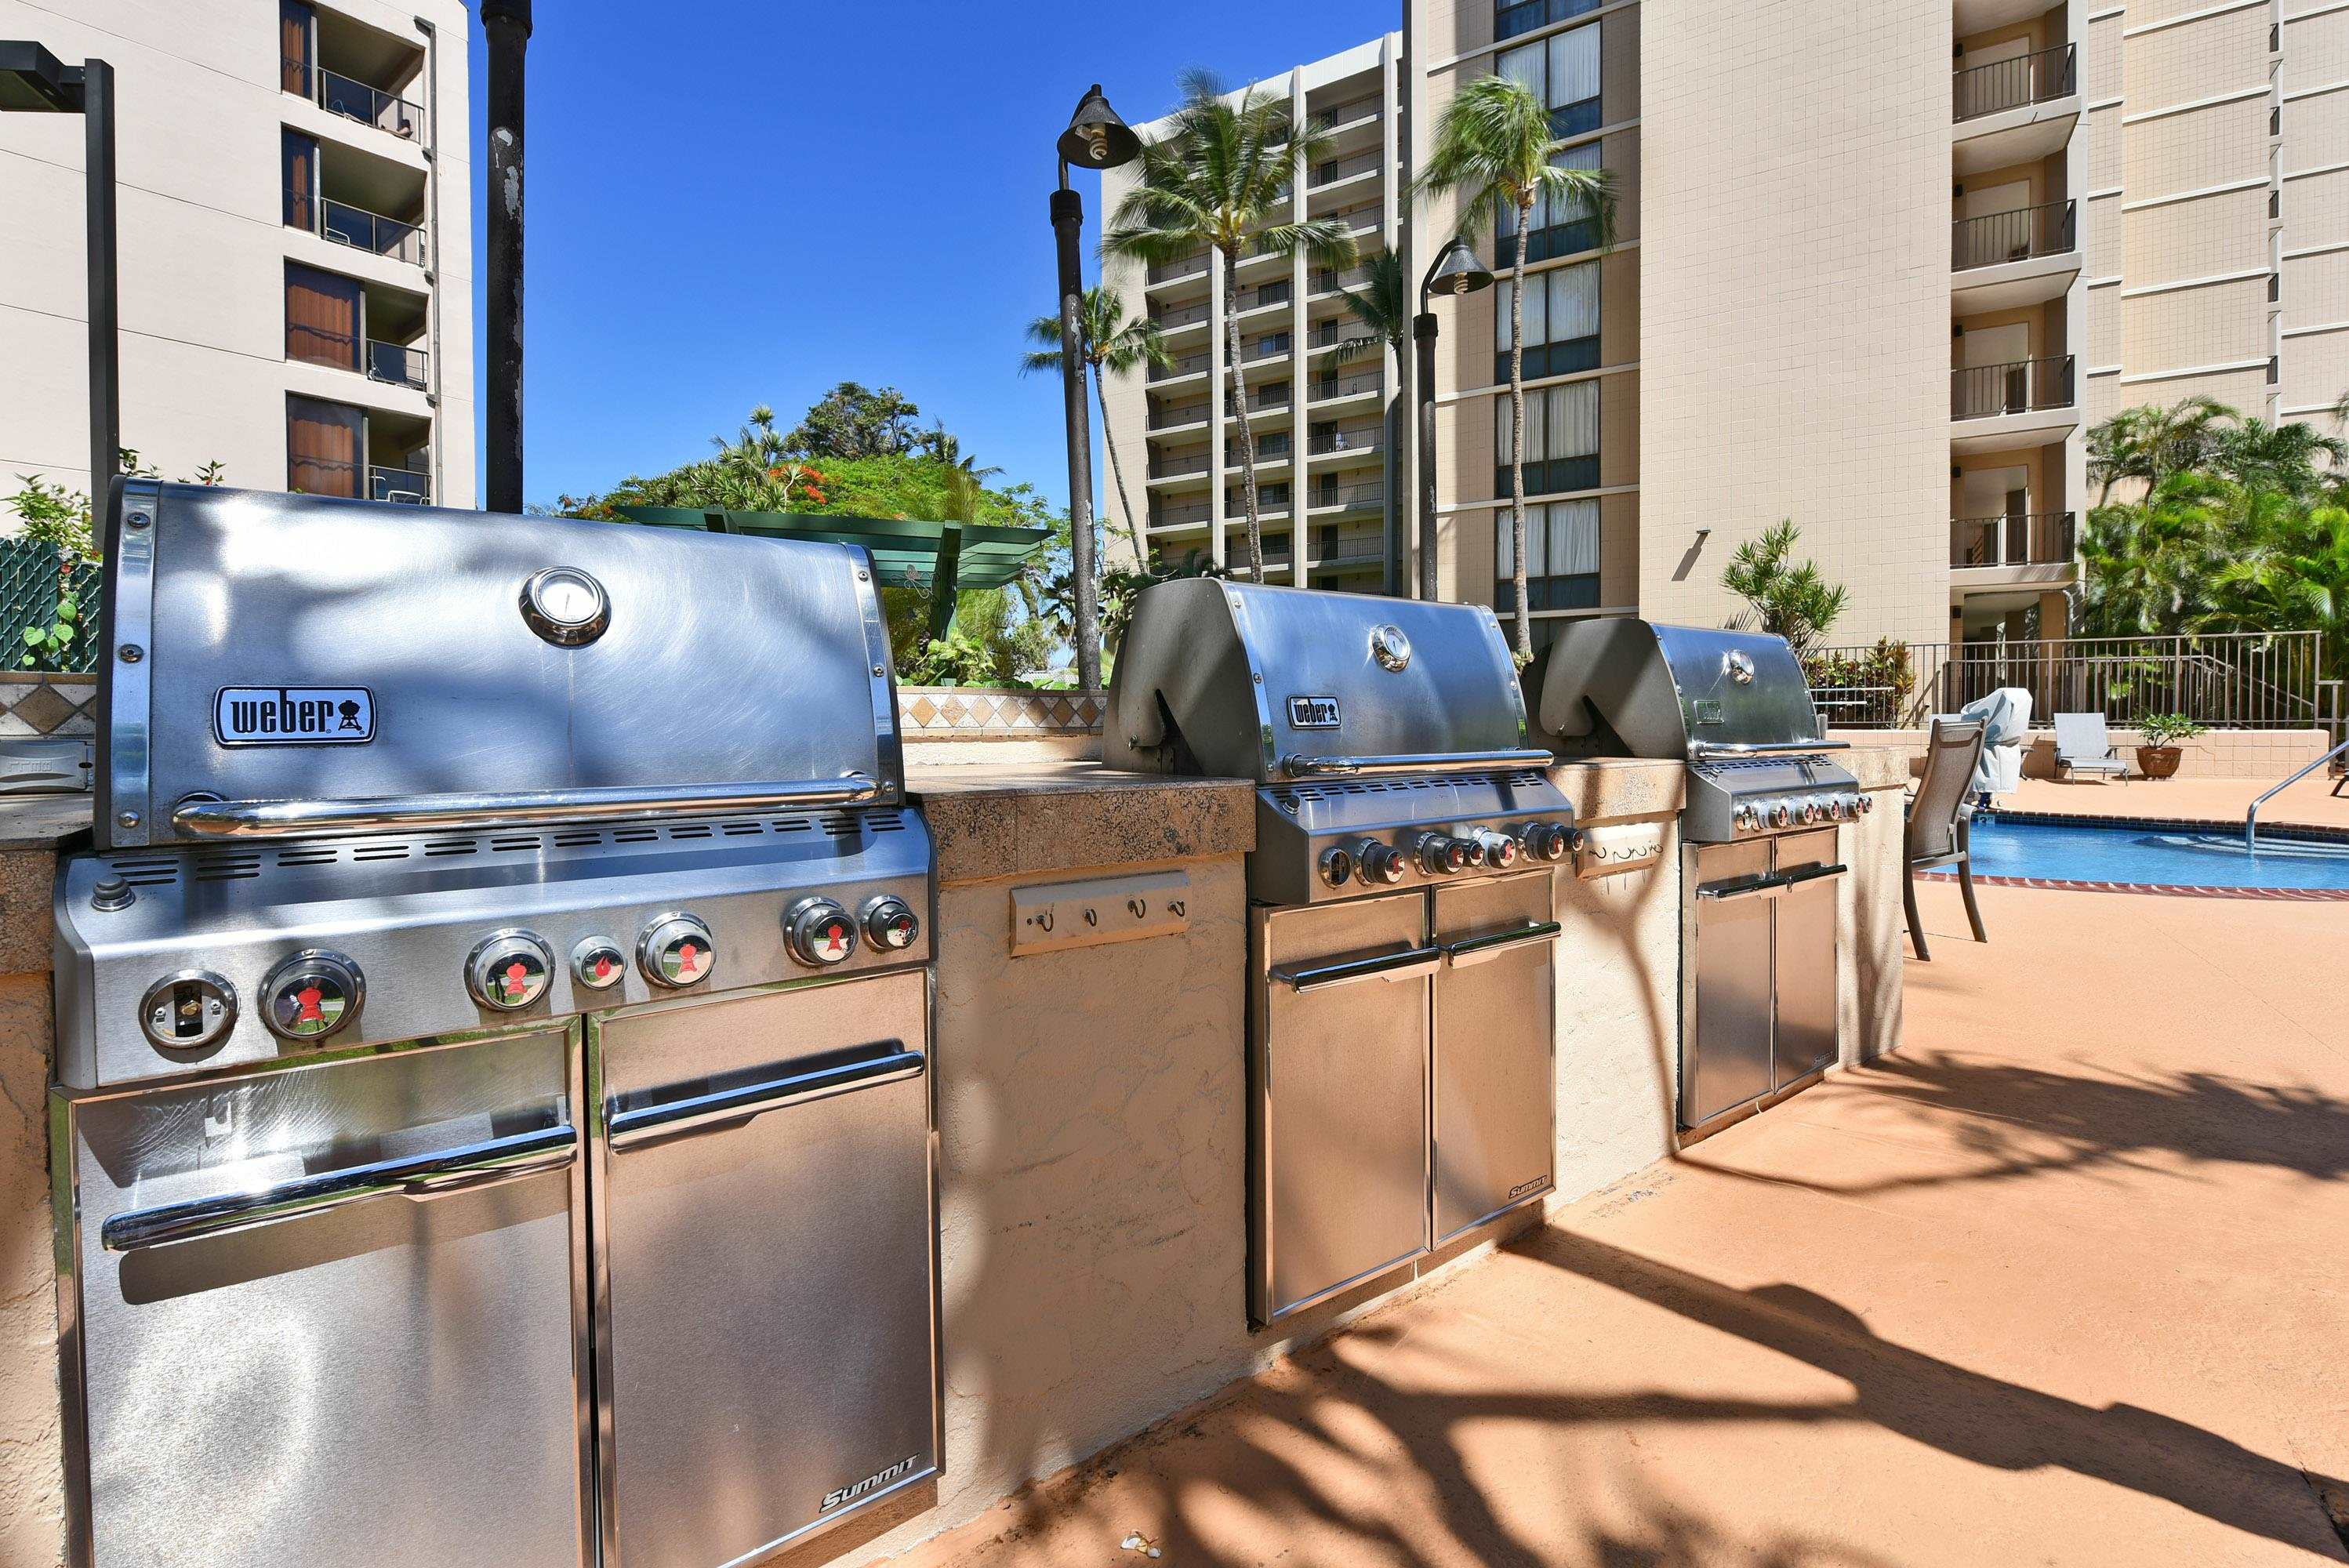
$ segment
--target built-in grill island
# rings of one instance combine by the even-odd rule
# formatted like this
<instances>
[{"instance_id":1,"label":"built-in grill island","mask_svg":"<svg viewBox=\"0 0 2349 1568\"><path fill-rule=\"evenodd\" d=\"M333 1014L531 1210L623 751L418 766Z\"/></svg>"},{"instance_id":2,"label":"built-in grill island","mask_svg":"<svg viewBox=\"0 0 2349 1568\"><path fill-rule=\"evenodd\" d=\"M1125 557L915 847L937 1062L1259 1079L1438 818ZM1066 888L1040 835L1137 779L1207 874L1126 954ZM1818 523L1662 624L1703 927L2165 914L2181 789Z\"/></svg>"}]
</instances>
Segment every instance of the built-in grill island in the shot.
<instances>
[{"instance_id":1,"label":"built-in grill island","mask_svg":"<svg viewBox=\"0 0 2349 1568\"><path fill-rule=\"evenodd\" d=\"M1682 838L1683 921L1679 1119L1694 1130L1791 1088L1835 1060L1838 1050L1837 881L1846 873L1837 830L1872 808L1856 778L1829 757L1841 744L1826 739L1798 659L1782 637L1607 618L1568 624L1550 649L1537 712L1540 729L1561 756L1676 758L1686 766Z\"/></svg>"},{"instance_id":2,"label":"built-in grill island","mask_svg":"<svg viewBox=\"0 0 2349 1568\"><path fill-rule=\"evenodd\" d=\"M53 1129L73 1561L109 1568L261 1568L290 1563L691 1568L745 1561L933 1475L938 1461L929 923L933 857L923 818L905 802L886 636L867 556L834 546L128 482L107 573L96 843L62 864L56 902L58 1057Z\"/></svg>"},{"instance_id":3,"label":"built-in grill island","mask_svg":"<svg viewBox=\"0 0 2349 1568\"><path fill-rule=\"evenodd\" d=\"M1256 780L1257 836L1246 870L1249 896L1250 1318L1265 1325L1424 1253L1553 1187L1554 871L1574 844L1569 802L1545 773L1550 755L1527 746L1527 717L1506 644L1489 609L1204 580L1157 584L1139 596L1111 686L1103 753L1109 765Z\"/></svg>"}]
</instances>

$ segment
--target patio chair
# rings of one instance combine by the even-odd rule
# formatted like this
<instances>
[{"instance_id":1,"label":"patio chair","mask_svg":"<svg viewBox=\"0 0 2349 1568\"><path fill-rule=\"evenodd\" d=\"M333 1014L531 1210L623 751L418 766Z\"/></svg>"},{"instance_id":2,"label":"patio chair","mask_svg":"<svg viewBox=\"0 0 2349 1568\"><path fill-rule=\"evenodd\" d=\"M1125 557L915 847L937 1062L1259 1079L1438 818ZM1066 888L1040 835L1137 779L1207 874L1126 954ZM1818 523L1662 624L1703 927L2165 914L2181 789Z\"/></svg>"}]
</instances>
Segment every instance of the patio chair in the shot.
<instances>
[{"instance_id":1,"label":"patio chair","mask_svg":"<svg viewBox=\"0 0 2349 1568\"><path fill-rule=\"evenodd\" d=\"M2106 717L2100 712L2082 713L2058 713L2054 716L2055 738L2055 764L2058 776L2087 773L2116 777L2127 782L2127 764L2117 756L2110 741Z\"/></svg>"},{"instance_id":2,"label":"patio chair","mask_svg":"<svg viewBox=\"0 0 2349 1568\"><path fill-rule=\"evenodd\" d=\"M1930 730L1923 774L1907 807L1904 834L1904 903L1910 939L1919 961L1930 961L1930 954L1916 900L1915 875L1920 869L1954 864L1975 941L1988 941L1971 877L1970 829L1971 809L1966 799L1981 758L1987 727L1981 721L1935 718Z\"/></svg>"}]
</instances>

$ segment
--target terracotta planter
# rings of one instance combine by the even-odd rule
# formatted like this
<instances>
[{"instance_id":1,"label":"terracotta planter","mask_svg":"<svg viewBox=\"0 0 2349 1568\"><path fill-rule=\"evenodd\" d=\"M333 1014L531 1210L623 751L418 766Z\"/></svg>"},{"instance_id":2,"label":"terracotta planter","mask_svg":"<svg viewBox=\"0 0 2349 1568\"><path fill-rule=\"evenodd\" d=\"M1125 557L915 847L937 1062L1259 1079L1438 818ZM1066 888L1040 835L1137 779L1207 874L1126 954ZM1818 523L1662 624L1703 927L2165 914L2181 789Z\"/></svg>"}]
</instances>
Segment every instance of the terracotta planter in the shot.
<instances>
[{"instance_id":1,"label":"terracotta planter","mask_svg":"<svg viewBox=\"0 0 2349 1568\"><path fill-rule=\"evenodd\" d=\"M2149 779L2161 779L2170 778L2178 772L2182 759L2182 748L2141 746L2135 750L2142 776Z\"/></svg>"}]
</instances>

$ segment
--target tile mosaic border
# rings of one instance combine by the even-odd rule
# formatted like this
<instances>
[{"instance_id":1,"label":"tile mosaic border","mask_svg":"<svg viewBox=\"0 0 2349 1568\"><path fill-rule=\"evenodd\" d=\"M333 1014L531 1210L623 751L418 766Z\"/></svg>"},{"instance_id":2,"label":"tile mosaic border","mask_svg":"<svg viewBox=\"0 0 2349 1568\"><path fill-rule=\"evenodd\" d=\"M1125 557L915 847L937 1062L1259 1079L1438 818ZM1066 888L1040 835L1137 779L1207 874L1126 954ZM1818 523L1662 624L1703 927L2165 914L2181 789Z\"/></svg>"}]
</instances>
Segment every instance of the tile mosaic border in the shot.
<instances>
[{"instance_id":1,"label":"tile mosaic border","mask_svg":"<svg viewBox=\"0 0 2349 1568\"><path fill-rule=\"evenodd\" d=\"M0 672L0 738L85 737L95 734L96 678L89 675L50 676L33 672Z\"/></svg>"},{"instance_id":2,"label":"tile mosaic border","mask_svg":"<svg viewBox=\"0 0 2349 1568\"><path fill-rule=\"evenodd\" d=\"M959 687L905 686L897 691L897 710L902 737L907 740L1019 738L1091 736L1099 733L1106 707L1105 694L1066 691Z\"/></svg>"}]
</instances>

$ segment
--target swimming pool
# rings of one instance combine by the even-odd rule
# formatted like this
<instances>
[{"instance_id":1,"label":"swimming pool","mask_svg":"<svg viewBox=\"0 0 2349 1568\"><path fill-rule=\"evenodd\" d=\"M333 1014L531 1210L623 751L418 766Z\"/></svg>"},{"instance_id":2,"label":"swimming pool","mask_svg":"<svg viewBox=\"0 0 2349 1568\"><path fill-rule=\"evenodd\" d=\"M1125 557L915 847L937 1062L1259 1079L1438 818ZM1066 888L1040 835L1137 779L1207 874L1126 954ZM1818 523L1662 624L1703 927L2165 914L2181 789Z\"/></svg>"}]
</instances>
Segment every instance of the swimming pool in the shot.
<instances>
[{"instance_id":1,"label":"swimming pool","mask_svg":"<svg viewBox=\"0 0 2349 1568\"><path fill-rule=\"evenodd\" d=\"M2288 830L2261 828L2257 855L2247 855L2240 830L2175 827L2151 823L2073 823L1978 815L1971 831L1975 875L2068 882L2207 887L2349 891L2349 841L2286 837Z\"/></svg>"}]
</instances>

